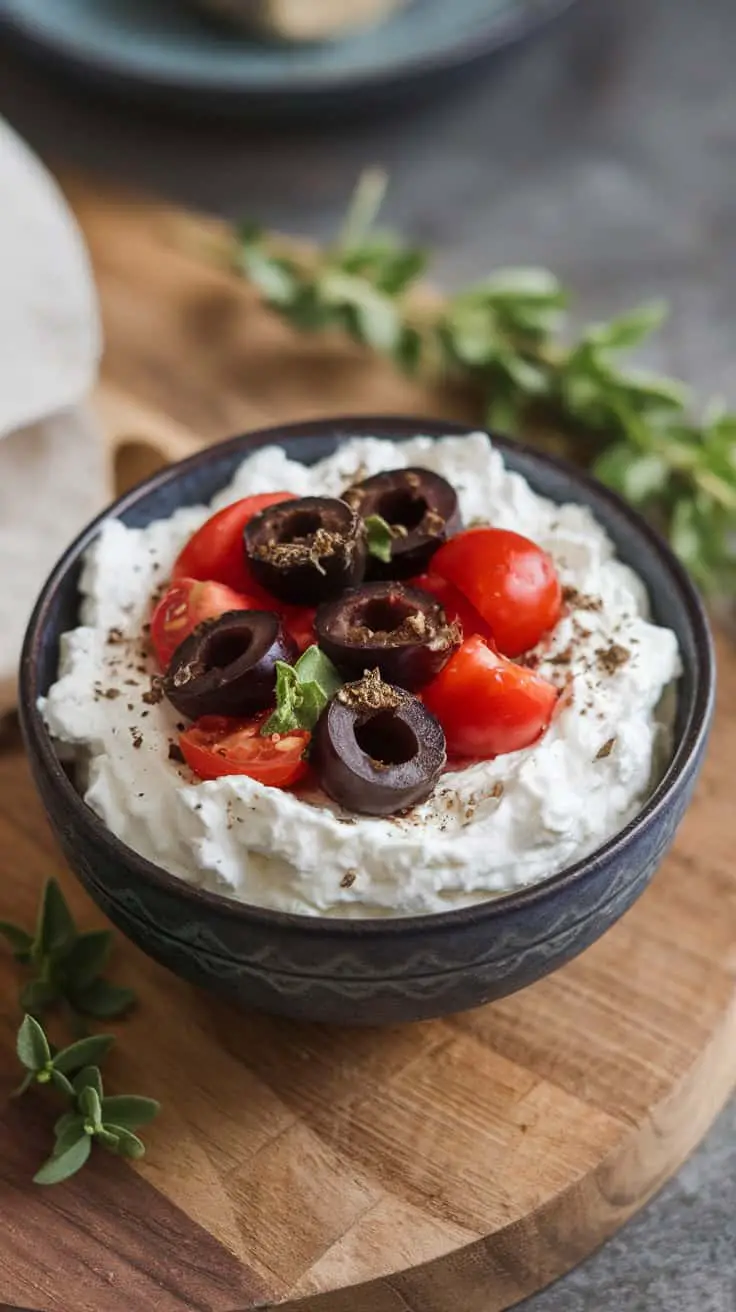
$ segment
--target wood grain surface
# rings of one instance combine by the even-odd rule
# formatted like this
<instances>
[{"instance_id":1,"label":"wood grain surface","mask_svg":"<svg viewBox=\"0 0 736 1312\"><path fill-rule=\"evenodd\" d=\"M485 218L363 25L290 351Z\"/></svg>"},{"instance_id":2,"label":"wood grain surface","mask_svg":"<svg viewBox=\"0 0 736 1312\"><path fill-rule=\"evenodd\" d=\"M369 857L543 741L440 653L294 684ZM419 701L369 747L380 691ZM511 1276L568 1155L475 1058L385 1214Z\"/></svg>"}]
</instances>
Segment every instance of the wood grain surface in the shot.
<instances>
[{"instance_id":1,"label":"wood grain surface","mask_svg":"<svg viewBox=\"0 0 736 1312\"><path fill-rule=\"evenodd\" d=\"M141 1006L117 1031L120 1041L109 1061L109 1086L159 1096L164 1114L147 1132L148 1156L133 1168L104 1157L70 1185L42 1191L28 1182L44 1154L53 1113L44 1098L2 1109L0 1132L0 1301L66 1312L225 1312L276 1303L311 1312L499 1312L568 1269L640 1207L697 1143L736 1081L736 875L733 868L732 780L736 769L736 660L723 642L717 722L701 785L669 859L639 903L605 938L559 973L516 996L461 1017L386 1031L326 1029L235 1012L178 980L119 939L113 974L141 991ZM74 184L73 197L91 246L101 291L108 347L98 408L118 449L118 472L125 481L171 453L263 422L344 411L417 411L471 418L469 399L425 390L334 341L302 343L260 311L249 293L181 247L175 215L132 202L126 206ZM58 872L83 926L101 923L99 914L64 870L35 797L19 742L11 736L0 745L0 915L30 923L44 877ZM14 968L0 958L0 1077L5 1092L16 1079L11 1045L16 1024Z\"/></svg>"}]
</instances>

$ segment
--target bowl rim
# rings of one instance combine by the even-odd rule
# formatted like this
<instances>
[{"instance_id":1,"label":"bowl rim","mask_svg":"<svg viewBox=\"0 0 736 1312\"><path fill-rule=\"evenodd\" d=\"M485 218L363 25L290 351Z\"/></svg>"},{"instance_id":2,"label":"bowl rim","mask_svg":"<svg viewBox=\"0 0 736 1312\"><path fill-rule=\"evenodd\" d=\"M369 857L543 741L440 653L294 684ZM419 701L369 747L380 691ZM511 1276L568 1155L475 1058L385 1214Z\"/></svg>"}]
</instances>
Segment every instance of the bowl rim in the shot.
<instances>
[{"instance_id":1,"label":"bowl rim","mask_svg":"<svg viewBox=\"0 0 736 1312\"><path fill-rule=\"evenodd\" d=\"M660 819L676 786L683 781L707 740L714 708L716 675L714 644L704 605L691 577L660 534L620 496L569 461L516 440L467 424L422 417L382 415L334 416L255 429L211 445L148 476L107 506L75 537L54 566L40 592L26 629L19 669L19 715L27 752L42 768L65 805L117 861L132 866L137 876L203 911L210 910L266 928L325 935L338 940L457 928L521 911L575 885L624 851L631 840ZM417 915L377 917L330 917L287 912L248 903L192 885L129 847L88 807L64 770L38 707L37 655L51 604L59 587L107 520L117 518L151 493L177 481L212 460L232 455L243 449L243 458L259 447L301 437L328 436L346 439L355 436L453 436L485 431L500 452L521 452L522 456L567 476L583 495L582 501L595 511L597 502L607 504L639 531L676 584L695 643L694 687L679 740L663 777L636 815L600 847L545 879L459 908Z\"/></svg>"}]
</instances>

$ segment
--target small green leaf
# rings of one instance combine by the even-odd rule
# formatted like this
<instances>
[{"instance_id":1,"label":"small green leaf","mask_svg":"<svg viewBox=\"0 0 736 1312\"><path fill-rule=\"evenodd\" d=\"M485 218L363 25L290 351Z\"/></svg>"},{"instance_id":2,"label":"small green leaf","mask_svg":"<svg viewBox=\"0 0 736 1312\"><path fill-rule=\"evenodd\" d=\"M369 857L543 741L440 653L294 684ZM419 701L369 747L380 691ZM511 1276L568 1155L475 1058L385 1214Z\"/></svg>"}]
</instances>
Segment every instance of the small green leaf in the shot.
<instances>
[{"instance_id":1,"label":"small green leaf","mask_svg":"<svg viewBox=\"0 0 736 1312\"><path fill-rule=\"evenodd\" d=\"M63 1128L55 1130L56 1139L53 1153L53 1157L59 1157L70 1149L82 1138L88 1138L84 1128L84 1118L78 1115L70 1114Z\"/></svg>"},{"instance_id":2,"label":"small green leaf","mask_svg":"<svg viewBox=\"0 0 736 1312\"><path fill-rule=\"evenodd\" d=\"M120 1141L120 1134L116 1131L114 1127L103 1127L96 1132L95 1139L110 1151L117 1153ZM129 1132L125 1131L126 1135Z\"/></svg>"},{"instance_id":3,"label":"small green leaf","mask_svg":"<svg viewBox=\"0 0 736 1312\"><path fill-rule=\"evenodd\" d=\"M401 329L398 307L390 298L379 291L364 279L329 268L320 278L319 289L326 304L341 307L349 307L353 310L360 340L375 350L385 353L391 353L397 345Z\"/></svg>"},{"instance_id":4,"label":"small green leaf","mask_svg":"<svg viewBox=\"0 0 736 1312\"><path fill-rule=\"evenodd\" d=\"M157 1116L160 1110L160 1104L154 1099L136 1095L116 1095L102 1099L102 1118L105 1125L109 1127L111 1122L114 1127L122 1126L132 1130L149 1123Z\"/></svg>"},{"instance_id":5,"label":"small green leaf","mask_svg":"<svg viewBox=\"0 0 736 1312\"><path fill-rule=\"evenodd\" d=\"M52 1066L50 1073L50 1081L56 1091L69 1098L74 1098L74 1090L68 1078L60 1071Z\"/></svg>"},{"instance_id":6,"label":"small green leaf","mask_svg":"<svg viewBox=\"0 0 736 1312\"><path fill-rule=\"evenodd\" d=\"M369 553L373 556L385 563L390 563L394 538L394 534L390 526L380 515L375 514L366 517L364 521L367 535L367 544Z\"/></svg>"},{"instance_id":7,"label":"small green leaf","mask_svg":"<svg viewBox=\"0 0 736 1312\"><path fill-rule=\"evenodd\" d=\"M299 287L293 272L286 261L270 256L256 246L246 244L241 247L238 258L238 266L260 290L269 302L277 306L289 306L293 301Z\"/></svg>"},{"instance_id":8,"label":"small green leaf","mask_svg":"<svg viewBox=\"0 0 736 1312\"><path fill-rule=\"evenodd\" d=\"M619 491L635 504L640 504L661 493L668 476L667 466L661 457L653 453L638 455L627 442L621 442L610 447L594 462L593 473L603 482Z\"/></svg>"},{"instance_id":9,"label":"small green leaf","mask_svg":"<svg viewBox=\"0 0 736 1312\"><path fill-rule=\"evenodd\" d=\"M34 948L34 956L37 960L58 955L69 950L77 936L76 927L61 888L55 879L51 878L46 883L39 912L38 924Z\"/></svg>"},{"instance_id":10,"label":"small green leaf","mask_svg":"<svg viewBox=\"0 0 736 1312\"><path fill-rule=\"evenodd\" d=\"M114 1019L121 1016L131 1008L138 1001L135 993L132 989L116 986L100 978L82 989L74 989L71 994L71 1001L74 1007L83 1014L92 1016L97 1019Z\"/></svg>"},{"instance_id":11,"label":"small green leaf","mask_svg":"<svg viewBox=\"0 0 736 1312\"><path fill-rule=\"evenodd\" d=\"M406 324L403 328L395 350L395 358L400 367L410 374L416 373L422 360L423 348L423 341L421 333L415 328Z\"/></svg>"},{"instance_id":12,"label":"small green leaf","mask_svg":"<svg viewBox=\"0 0 736 1312\"><path fill-rule=\"evenodd\" d=\"M105 1126L105 1132L115 1139L115 1146L112 1150L129 1159L141 1159L145 1154L145 1146L138 1136L125 1127L117 1124L109 1124ZM100 1138L102 1142L102 1134Z\"/></svg>"},{"instance_id":13,"label":"small green leaf","mask_svg":"<svg viewBox=\"0 0 736 1312\"><path fill-rule=\"evenodd\" d=\"M665 302L657 302L644 305L633 311L613 319L606 323L594 326L586 334L587 339L606 350L626 349L637 345L661 325L669 310Z\"/></svg>"},{"instance_id":14,"label":"small green leaf","mask_svg":"<svg viewBox=\"0 0 736 1312\"><path fill-rule=\"evenodd\" d=\"M68 1179L79 1171L85 1164L90 1156L91 1148L91 1138L84 1134L62 1153L51 1157L33 1178L35 1183L41 1185L52 1185L60 1183Z\"/></svg>"},{"instance_id":15,"label":"small green leaf","mask_svg":"<svg viewBox=\"0 0 736 1312\"><path fill-rule=\"evenodd\" d=\"M98 930L80 934L63 960L64 979L73 987L85 987L101 974L108 962L112 944L112 933L108 930Z\"/></svg>"},{"instance_id":16,"label":"small green leaf","mask_svg":"<svg viewBox=\"0 0 736 1312\"><path fill-rule=\"evenodd\" d=\"M37 1072L47 1067L51 1060L51 1051L43 1028L32 1015L26 1014L17 1035L16 1048L19 1060L26 1069L32 1072Z\"/></svg>"},{"instance_id":17,"label":"small green leaf","mask_svg":"<svg viewBox=\"0 0 736 1312\"><path fill-rule=\"evenodd\" d=\"M73 1090L76 1095L81 1095L84 1089L92 1087L101 1101L104 1095L101 1074L98 1067L92 1065L83 1068L75 1077L73 1081Z\"/></svg>"},{"instance_id":18,"label":"small green leaf","mask_svg":"<svg viewBox=\"0 0 736 1312\"><path fill-rule=\"evenodd\" d=\"M331 662L316 645L312 645L302 655L293 667L281 662L276 664L276 709L261 728L261 734L265 736L276 733L284 734L300 728L311 731L327 703L342 684L342 680Z\"/></svg>"},{"instance_id":19,"label":"small green leaf","mask_svg":"<svg viewBox=\"0 0 736 1312\"><path fill-rule=\"evenodd\" d=\"M84 1118L76 1111L70 1111L62 1115L56 1122L54 1126L54 1133L58 1139L65 1136L70 1126L75 1126L80 1134L83 1132Z\"/></svg>"},{"instance_id":20,"label":"small green leaf","mask_svg":"<svg viewBox=\"0 0 736 1312\"><path fill-rule=\"evenodd\" d=\"M79 1094L77 1101L80 1110L93 1126L96 1131L102 1126L102 1103L95 1088L91 1085L86 1085Z\"/></svg>"},{"instance_id":21,"label":"small green leaf","mask_svg":"<svg viewBox=\"0 0 736 1312\"><path fill-rule=\"evenodd\" d=\"M37 979L28 981L21 988L19 1001L22 1007L28 1012L37 1016L42 1014L48 1008L59 1000L59 990L56 984L45 980Z\"/></svg>"},{"instance_id":22,"label":"small green leaf","mask_svg":"<svg viewBox=\"0 0 736 1312\"><path fill-rule=\"evenodd\" d=\"M56 1054L54 1061L55 1068L67 1074L72 1074L80 1070L84 1067L98 1066L107 1054L115 1041L112 1035L92 1035L86 1038L81 1039Z\"/></svg>"},{"instance_id":23,"label":"small green leaf","mask_svg":"<svg viewBox=\"0 0 736 1312\"><path fill-rule=\"evenodd\" d=\"M0 921L0 936L4 938L10 947L16 960L26 963L30 958L33 945L33 937L26 931L20 927L10 922Z\"/></svg>"}]
</instances>

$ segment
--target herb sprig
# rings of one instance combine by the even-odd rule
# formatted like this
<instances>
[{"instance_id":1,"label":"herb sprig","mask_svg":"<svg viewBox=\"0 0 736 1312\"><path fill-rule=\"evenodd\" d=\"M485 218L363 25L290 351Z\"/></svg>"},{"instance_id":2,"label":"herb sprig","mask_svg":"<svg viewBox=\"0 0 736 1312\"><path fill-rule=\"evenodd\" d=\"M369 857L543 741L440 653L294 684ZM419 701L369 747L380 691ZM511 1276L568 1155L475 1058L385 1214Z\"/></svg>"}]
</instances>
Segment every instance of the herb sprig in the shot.
<instances>
[{"instance_id":1,"label":"herb sprig","mask_svg":"<svg viewBox=\"0 0 736 1312\"><path fill-rule=\"evenodd\" d=\"M0 936L5 939L17 963L35 972L20 989L20 1005L26 1012L16 1038L16 1052L25 1074L13 1096L20 1097L33 1087L47 1088L67 1101L67 1110L55 1124L55 1145L51 1155L34 1177L35 1183L46 1185L61 1183L86 1165L94 1142L120 1156L139 1159L146 1150L136 1131L155 1117L161 1108L155 1100L137 1095L105 1096L100 1067L115 1041L112 1035L86 1035L59 1049L53 1045L38 1018L42 1012L61 1004L78 1032L80 1015L111 1018L124 1014L136 1000L134 991L111 984L100 975L109 958L112 939L111 931L78 932L58 882L51 878L44 887L34 934L12 922L0 921Z\"/></svg>"},{"instance_id":2,"label":"herb sprig","mask_svg":"<svg viewBox=\"0 0 736 1312\"><path fill-rule=\"evenodd\" d=\"M588 327L575 343L565 340L567 293L553 274L541 269L503 270L443 300L417 295L419 280L427 271L427 253L373 227L386 187L386 175L373 169L361 177L338 239L320 250L301 251L249 223L240 228L226 258L259 289L264 301L302 332L338 329L363 345L388 356L403 370L465 380L479 397L479 419L490 428L526 437L575 457L664 529L674 548L704 589L725 594L736 590L736 415L713 403L697 420L688 390L677 380L654 376L622 363L620 354L640 345L662 322L667 308L660 304L644 306L607 323Z\"/></svg>"},{"instance_id":3,"label":"herb sprig","mask_svg":"<svg viewBox=\"0 0 736 1312\"><path fill-rule=\"evenodd\" d=\"M16 961L31 971L31 977L22 985L19 1002L24 1010L37 1017L61 1004L76 1018L114 1019L128 1011L136 1001L135 991L109 983L102 974L108 964L112 943L112 931L100 930L79 933L58 882L52 878L45 884L34 934L11 922L0 921L0 936L6 940Z\"/></svg>"},{"instance_id":4,"label":"herb sprig","mask_svg":"<svg viewBox=\"0 0 736 1312\"><path fill-rule=\"evenodd\" d=\"M18 1093L24 1093L32 1084L47 1085L66 1099L69 1108L54 1125L55 1144L51 1156L34 1176L34 1182L41 1185L58 1184L76 1174L89 1160L93 1142L120 1156L137 1159L145 1155L145 1145L135 1132L158 1116L161 1105L155 1100L137 1095L105 1096L99 1063L114 1043L112 1036L91 1036L55 1053L42 1026L32 1015L26 1014L17 1036L17 1054L26 1074Z\"/></svg>"},{"instance_id":5,"label":"herb sprig","mask_svg":"<svg viewBox=\"0 0 736 1312\"><path fill-rule=\"evenodd\" d=\"M316 645L308 647L293 666L281 661L276 662L276 686L275 690L276 708L261 728L261 735L284 734L297 729L313 730L324 708L343 682L331 661Z\"/></svg>"}]
</instances>

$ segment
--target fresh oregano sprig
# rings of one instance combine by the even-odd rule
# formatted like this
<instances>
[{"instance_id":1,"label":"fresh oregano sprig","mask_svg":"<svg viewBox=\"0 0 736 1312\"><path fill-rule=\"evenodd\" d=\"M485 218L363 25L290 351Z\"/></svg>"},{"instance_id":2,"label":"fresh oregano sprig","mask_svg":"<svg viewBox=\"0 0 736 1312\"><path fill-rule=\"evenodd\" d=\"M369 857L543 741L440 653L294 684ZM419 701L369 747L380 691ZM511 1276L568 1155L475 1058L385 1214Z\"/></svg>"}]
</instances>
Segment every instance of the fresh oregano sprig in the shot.
<instances>
[{"instance_id":1,"label":"fresh oregano sprig","mask_svg":"<svg viewBox=\"0 0 736 1312\"><path fill-rule=\"evenodd\" d=\"M571 344L566 337L567 294L553 274L539 269L503 270L443 300L416 294L427 267L426 253L372 228L386 188L386 175L372 169L361 177L338 239L321 249L299 250L252 225L243 225L224 254L228 262L258 288L265 302L301 331L339 329L358 342L393 359L401 369L465 380L477 394L479 419L490 428L524 436L577 458L661 527L684 562L705 590L724 593L736 592L736 415L715 404L696 419L687 389L679 381L650 375L621 362L621 354L641 344L663 321L665 306L650 304L606 323L589 327Z\"/></svg>"},{"instance_id":2,"label":"fresh oregano sprig","mask_svg":"<svg viewBox=\"0 0 736 1312\"><path fill-rule=\"evenodd\" d=\"M124 1014L137 1001L133 990L112 984L101 975L108 963L112 944L112 932L104 929L79 933L58 882L52 878L45 884L34 934L11 922L0 921L0 936L6 940L17 963L31 970L31 977L24 982L20 992L20 1004L24 1010L37 1017L42 1015L50 1008L63 1004L75 1015L103 1019L114 1019Z\"/></svg>"},{"instance_id":3,"label":"fresh oregano sprig","mask_svg":"<svg viewBox=\"0 0 736 1312\"><path fill-rule=\"evenodd\" d=\"M76 1174L89 1159L94 1142L108 1151L127 1158L138 1159L145 1154L145 1146L135 1131L152 1121L160 1112L160 1105L156 1100L136 1095L105 1096L99 1063L106 1055L115 1040L110 1036L91 1036L54 1053L43 1028L33 1016L25 1015L17 1039L17 1054L27 1073L19 1092L25 1092L31 1084L48 1085L68 1101L70 1107L57 1121L54 1128L55 1142L52 1154L34 1177L34 1182L43 1185L58 1184Z\"/></svg>"}]
</instances>

